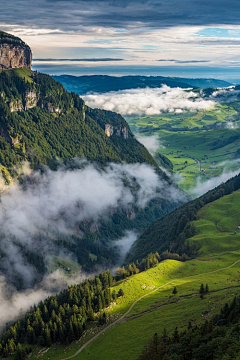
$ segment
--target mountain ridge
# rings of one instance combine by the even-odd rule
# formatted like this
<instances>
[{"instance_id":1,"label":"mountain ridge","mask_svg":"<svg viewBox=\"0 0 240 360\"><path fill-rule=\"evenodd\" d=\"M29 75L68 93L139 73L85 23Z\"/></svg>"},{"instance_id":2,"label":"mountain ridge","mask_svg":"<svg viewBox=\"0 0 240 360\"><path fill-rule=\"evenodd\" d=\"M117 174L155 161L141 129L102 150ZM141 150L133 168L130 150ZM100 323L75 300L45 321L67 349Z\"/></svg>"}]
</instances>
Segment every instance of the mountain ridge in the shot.
<instances>
[{"instance_id":1,"label":"mountain ridge","mask_svg":"<svg viewBox=\"0 0 240 360\"><path fill-rule=\"evenodd\" d=\"M156 76L122 76L120 77L104 75L85 75L81 76L65 75L59 75L61 76L54 75L53 78L57 81L61 82L68 91L73 91L81 95L91 92L101 93L113 91L117 91L138 88L147 88L145 87L155 88L160 87L164 84L171 87L192 88L227 87L233 85L230 83L222 80L210 79L192 79L172 77Z\"/></svg>"}]
</instances>

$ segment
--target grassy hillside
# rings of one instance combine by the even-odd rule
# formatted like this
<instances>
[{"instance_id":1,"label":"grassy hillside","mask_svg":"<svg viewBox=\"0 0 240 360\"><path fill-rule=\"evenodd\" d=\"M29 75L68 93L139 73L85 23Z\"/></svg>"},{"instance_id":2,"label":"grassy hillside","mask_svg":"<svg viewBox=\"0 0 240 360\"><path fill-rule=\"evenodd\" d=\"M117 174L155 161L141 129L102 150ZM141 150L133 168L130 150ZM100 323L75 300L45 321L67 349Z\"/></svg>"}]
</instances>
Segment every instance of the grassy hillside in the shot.
<instances>
[{"instance_id":1,"label":"grassy hillside","mask_svg":"<svg viewBox=\"0 0 240 360\"><path fill-rule=\"evenodd\" d=\"M131 303L131 288L136 289L137 296L146 291L150 291L149 287L156 288L171 281L171 282L154 293L150 294L137 303L124 322L120 323L93 342L75 358L82 359L87 356L93 360L97 359L97 354L101 353L102 359L109 359L117 357L121 359L136 359L145 343L155 332L162 333L165 327L170 335L177 325L180 332L186 329L190 320L194 326L202 323L213 315L219 312L222 307L236 295L240 295L239 278L240 262L228 269L226 268L240 259L239 235L231 235L239 224L240 214L237 204L239 200L240 190L234 193L216 201L205 207L197 213L199 234L193 237L190 242L197 241L201 248L196 259L182 263L171 260L167 260L156 267L126 280L120 285L126 292L125 301ZM214 227L215 217L211 218L212 226L210 233L207 227L202 225L209 221L209 214L215 214L215 208L219 209L217 218L226 223L230 220L229 226L225 228L225 234ZM199 291L201 283L209 285L210 294L205 296L202 301L199 296ZM177 295L171 294L175 285L177 289ZM232 214L235 214L235 218L232 222ZM139 286L136 279L140 282Z\"/></svg>"},{"instance_id":2,"label":"grassy hillside","mask_svg":"<svg viewBox=\"0 0 240 360\"><path fill-rule=\"evenodd\" d=\"M204 206L196 214L196 219L192 223L197 229L197 234L189 239L190 244L197 242L199 247L196 258L185 262L181 262L174 260L165 260L149 270L132 276L119 282L111 288L111 292L123 290L124 295L118 298L106 311L108 320L106 325L98 327L93 322L80 340L68 345L53 345L44 350L34 347L30 358L53 359L61 359L74 354L83 344L109 324L119 318L121 320L108 330L104 331L75 357L77 359L108 360L117 358L121 360L134 360L139 356L144 345L155 332L162 333L165 327L170 335L178 325L178 331L184 331L191 321L192 326L199 325L210 319L213 315L218 314L226 302L232 301L235 295L240 295L239 277L240 267L240 247L239 234L232 235L239 225L240 217L239 205L240 189L234 192ZM201 284L208 284L209 292L201 299L199 293ZM173 295L174 286L177 290L177 294ZM125 317L120 317L125 313L129 310ZM135 302L134 306L130 307Z\"/></svg>"},{"instance_id":3,"label":"grassy hillside","mask_svg":"<svg viewBox=\"0 0 240 360\"><path fill-rule=\"evenodd\" d=\"M145 257L151 252L159 252L159 254L165 252L167 258L169 253L176 253L183 256L185 254L191 257L195 256L196 251L199 247L198 243L189 243L189 239L198 232L194 223L190 222L195 219L198 211L206 205L229 194L240 188L240 174L230 180L205 194L199 198L191 201L183 205L172 212L159 219L144 229L130 250L125 261L129 263L133 261L140 260Z\"/></svg>"}]
</instances>

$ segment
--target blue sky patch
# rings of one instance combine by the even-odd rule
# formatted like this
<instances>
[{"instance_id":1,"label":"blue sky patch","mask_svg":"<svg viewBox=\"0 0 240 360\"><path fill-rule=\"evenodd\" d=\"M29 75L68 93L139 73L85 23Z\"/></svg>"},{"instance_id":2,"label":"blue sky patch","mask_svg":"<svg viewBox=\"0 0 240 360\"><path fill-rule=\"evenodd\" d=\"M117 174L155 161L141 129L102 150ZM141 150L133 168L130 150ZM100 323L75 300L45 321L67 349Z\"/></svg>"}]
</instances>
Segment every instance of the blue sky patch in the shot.
<instances>
[{"instance_id":1,"label":"blue sky patch","mask_svg":"<svg viewBox=\"0 0 240 360\"><path fill-rule=\"evenodd\" d=\"M201 30L194 35L194 36L205 37L210 37L227 38L240 38L240 29L231 29L213 28L206 28L202 30Z\"/></svg>"}]
</instances>

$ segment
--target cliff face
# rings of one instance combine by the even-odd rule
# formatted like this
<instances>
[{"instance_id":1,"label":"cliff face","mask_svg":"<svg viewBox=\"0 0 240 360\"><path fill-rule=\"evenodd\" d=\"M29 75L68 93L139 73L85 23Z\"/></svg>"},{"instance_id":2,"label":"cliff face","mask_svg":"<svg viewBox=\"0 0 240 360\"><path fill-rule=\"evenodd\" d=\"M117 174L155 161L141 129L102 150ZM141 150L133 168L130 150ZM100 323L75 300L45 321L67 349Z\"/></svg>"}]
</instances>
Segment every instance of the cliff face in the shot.
<instances>
[{"instance_id":1,"label":"cliff face","mask_svg":"<svg viewBox=\"0 0 240 360\"><path fill-rule=\"evenodd\" d=\"M26 67L32 69L32 53L30 47L27 45L20 39L6 33L0 32L0 69L5 69L22 68Z\"/></svg>"},{"instance_id":2,"label":"cliff face","mask_svg":"<svg viewBox=\"0 0 240 360\"><path fill-rule=\"evenodd\" d=\"M110 125L111 124L106 124L105 127L105 132L108 137L112 136L113 135L121 136L125 139L129 138L128 137L128 131L127 127L123 127L119 126L118 127Z\"/></svg>"}]
</instances>

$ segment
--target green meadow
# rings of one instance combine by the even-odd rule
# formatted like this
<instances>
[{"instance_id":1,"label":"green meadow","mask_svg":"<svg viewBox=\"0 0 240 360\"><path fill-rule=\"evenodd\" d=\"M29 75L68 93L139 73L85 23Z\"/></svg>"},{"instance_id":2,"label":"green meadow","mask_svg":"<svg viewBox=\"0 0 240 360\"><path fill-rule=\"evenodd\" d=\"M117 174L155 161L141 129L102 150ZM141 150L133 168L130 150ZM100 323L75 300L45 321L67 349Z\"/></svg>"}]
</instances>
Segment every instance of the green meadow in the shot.
<instances>
[{"instance_id":1,"label":"green meadow","mask_svg":"<svg viewBox=\"0 0 240 360\"><path fill-rule=\"evenodd\" d=\"M240 102L236 102L228 104L219 104L209 110L203 110L196 112L186 111L182 113L165 113L157 115L136 117L137 116L127 116L126 118L132 130L137 137L156 135L160 142L158 152L166 156L173 163L173 172L178 174L178 185L184 190L188 192L192 195L191 190L197 183L197 179L203 182L214 176L218 176L225 170L235 170L239 168L240 162L236 158L235 154L240 146L240 121L238 113Z\"/></svg>"},{"instance_id":2,"label":"green meadow","mask_svg":"<svg viewBox=\"0 0 240 360\"><path fill-rule=\"evenodd\" d=\"M99 359L104 360L116 359L125 360L133 360L137 358L149 338L156 332L161 333L165 327L171 335L176 325L180 331L186 329L190 320L194 324L200 324L218 312L227 302L232 300L235 295L240 295L240 232L237 228L240 224L240 211L239 206L240 190L233 193L205 206L197 213L197 217L194 223L197 229L197 234L188 241L198 243L199 249L197 258L184 262L172 260L165 260L153 268L118 282L113 288L117 291L121 288L124 292L124 296L119 298L107 310L110 321L114 321L127 311L136 300L140 299L124 319L107 330L86 347L83 351L74 358L79 360L88 359L95 360ZM58 346L54 345L48 349L34 348L34 353L30 358L39 359L61 359L74 354L81 346L85 342L103 328L93 323L86 333L85 337L68 346ZM201 300L199 294L199 290L202 283L209 286L210 293ZM173 296L173 289L176 285L177 294Z\"/></svg>"}]
</instances>

